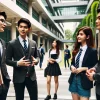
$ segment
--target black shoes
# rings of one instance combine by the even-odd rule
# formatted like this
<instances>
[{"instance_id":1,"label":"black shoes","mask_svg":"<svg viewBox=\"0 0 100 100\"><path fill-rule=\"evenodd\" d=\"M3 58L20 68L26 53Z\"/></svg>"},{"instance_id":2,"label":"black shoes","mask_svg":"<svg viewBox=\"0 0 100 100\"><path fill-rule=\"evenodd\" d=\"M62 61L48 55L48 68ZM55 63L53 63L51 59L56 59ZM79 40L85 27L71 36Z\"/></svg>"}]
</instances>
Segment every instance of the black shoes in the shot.
<instances>
[{"instance_id":1,"label":"black shoes","mask_svg":"<svg viewBox=\"0 0 100 100\"><path fill-rule=\"evenodd\" d=\"M50 100L51 99L51 95L47 95L47 97L43 100ZM57 94L55 92L53 99L57 99Z\"/></svg>"},{"instance_id":2,"label":"black shoes","mask_svg":"<svg viewBox=\"0 0 100 100\"><path fill-rule=\"evenodd\" d=\"M55 92L53 99L57 99L57 94Z\"/></svg>"},{"instance_id":3,"label":"black shoes","mask_svg":"<svg viewBox=\"0 0 100 100\"><path fill-rule=\"evenodd\" d=\"M51 99L51 95L47 95L47 97L43 100L47 100Z\"/></svg>"}]
</instances>

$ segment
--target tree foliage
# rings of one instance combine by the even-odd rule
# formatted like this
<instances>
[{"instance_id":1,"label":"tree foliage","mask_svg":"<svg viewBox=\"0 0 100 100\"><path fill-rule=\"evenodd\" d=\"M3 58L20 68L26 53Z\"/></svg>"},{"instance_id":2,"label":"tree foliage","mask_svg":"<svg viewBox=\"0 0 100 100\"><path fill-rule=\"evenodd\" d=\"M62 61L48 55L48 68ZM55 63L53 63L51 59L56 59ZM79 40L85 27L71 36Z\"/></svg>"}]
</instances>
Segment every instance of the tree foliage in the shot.
<instances>
[{"instance_id":1,"label":"tree foliage","mask_svg":"<svg viewBox=\"0 0 100 100\"><path fill-rule=\"evenodd\" d=\"M71 30L70 29L66 29L65 32L65 38L68 40L72 40L73 35Z\"/></svg>"},{"instance_id":2,"label":"tree foliage","mask_svg":"<svg viewBox=\"0 0 100 100\"><path fill-rule=\"evenodd\" d=\"M79 28L83 26L90 26L92 28L93 32L94 35L96 28L95 30L96 25L95 20L96 22L97 9L99 2L99 0L94 0L94 1L91 6L90 11L87 16L84 17L82 21L78 26L75 31L73 35L73 39L75 40L76 34Z\"/></svg>"}]
</instances>

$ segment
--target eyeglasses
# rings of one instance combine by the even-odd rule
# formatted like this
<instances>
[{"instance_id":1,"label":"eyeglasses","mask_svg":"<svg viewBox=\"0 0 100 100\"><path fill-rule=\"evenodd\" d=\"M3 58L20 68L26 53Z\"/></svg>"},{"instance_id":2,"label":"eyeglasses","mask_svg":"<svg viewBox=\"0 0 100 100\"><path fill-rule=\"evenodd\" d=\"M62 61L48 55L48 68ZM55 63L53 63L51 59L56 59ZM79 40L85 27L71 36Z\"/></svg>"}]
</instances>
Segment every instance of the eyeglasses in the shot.
<instances>
[{"instance_id":1,"label":"eyeglasses","mask_svg":"<svg viewBox=\"0 0 100 100\"><path fill-rule=\"evenodd\" d=\"M6 24L6 20L2 19L0 19L0 21L5 24Z\"/></svg>"}]
</instances>

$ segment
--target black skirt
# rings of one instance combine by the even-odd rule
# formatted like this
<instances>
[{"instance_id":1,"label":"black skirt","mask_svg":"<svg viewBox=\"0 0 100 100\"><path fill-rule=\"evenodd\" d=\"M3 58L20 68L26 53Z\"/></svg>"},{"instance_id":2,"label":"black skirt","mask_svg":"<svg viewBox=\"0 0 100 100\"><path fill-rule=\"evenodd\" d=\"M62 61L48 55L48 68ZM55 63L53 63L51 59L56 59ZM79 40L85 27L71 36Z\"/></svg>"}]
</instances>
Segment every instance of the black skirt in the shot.
<instances>
[{"instance_id":1,"label":"black skirt","mask_svg":"<svg viewBox=\"0 0 100 100\"><path fill-rule=\"evenodd\" d=\"M56 62L52 63L54 64L48 63L48 64L44 71L44 75L46 78L47 74L49 76L57 76L61 75L61 71L58 63Z\"/></svg>"}]
</instances>

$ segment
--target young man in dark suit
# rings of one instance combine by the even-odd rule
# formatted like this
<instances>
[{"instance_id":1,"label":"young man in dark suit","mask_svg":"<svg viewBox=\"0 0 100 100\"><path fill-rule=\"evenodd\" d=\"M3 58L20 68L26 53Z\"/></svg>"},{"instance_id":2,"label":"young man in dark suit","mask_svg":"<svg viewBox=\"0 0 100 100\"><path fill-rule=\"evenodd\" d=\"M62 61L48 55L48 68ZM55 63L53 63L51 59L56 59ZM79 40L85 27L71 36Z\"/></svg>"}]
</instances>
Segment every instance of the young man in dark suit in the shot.
<instances>
[{"instance_id":1,"label":"young man in dark suit","mask_svg":"<svg viewBox=\"0 0 100 100\"><path fill-rule=\"evenodd\" d=\"M98 57L99 57L98 62L94 67L88 70L88 69L86 74L88 77L92 81L94 80L95 81L95 86L96 86L96 100L100 100L100 43L99 43L99 38L98 37L100 37L100 33L97 34L97 39L96 42L97 42L96 44L97 44L97 49L98 49ZM97 9L97 12L98 14L97 14L97 18L96 18L96 27L99 31L100 32L100 7ZM100 5L99 5L100 6Z\"/></svg>"},{"instance_id":2,"label":"young man in dark suit","mask_svg":"<svg viewBox=\"0 0 100 100\"><path fill-rule=\"evenodd\" d=\"M1 70L1 74L0 74L0 86L1 84L4 84L6 88L6 89L4 93L0 94L0 100L6 100L7 94L8 93L9 85L10 84L10 78L7 71L7 67L6 67L6 60L5 60L5 55L6 55L6 45L5 45L5 42L0 38L0 70ZM6 18L7 18L7 16L5 12L0 12L0 32L4 32L4 30L6 26ZM2 81L2 78L3 78L3 81ZM2 76L1 75L2 74ZM2 83L3 82L3 83Z\"/></svg>"},{"instance_id":3,"label":"young man in dark suit","mask_svg":"<svg viewBox=\"0 0 100 100\"><path fill-rule=\"evenodd\" d=\"M30 31L31 25L30 21L29 20L25 18L21 18L18 22L18 29L19 35L17 39L13 40L8 43L6 58L6 61L8 65L12 66L14 70L13 71L13 80L15 92L16 98L16 100L24 100L24 93L25 87L26 87L29 93L30 99L31 100L38 100L37 82L36 77L35 68L34 64L35 66L38 62L39 55L38 57L36 42L32 40L30 40L27 36Z\"/></svg>"}]
</instances>

